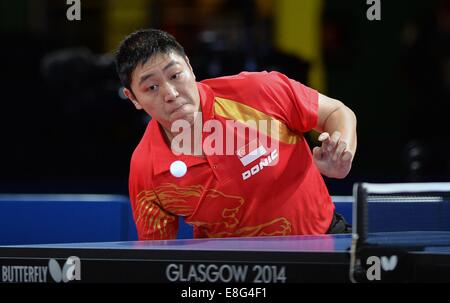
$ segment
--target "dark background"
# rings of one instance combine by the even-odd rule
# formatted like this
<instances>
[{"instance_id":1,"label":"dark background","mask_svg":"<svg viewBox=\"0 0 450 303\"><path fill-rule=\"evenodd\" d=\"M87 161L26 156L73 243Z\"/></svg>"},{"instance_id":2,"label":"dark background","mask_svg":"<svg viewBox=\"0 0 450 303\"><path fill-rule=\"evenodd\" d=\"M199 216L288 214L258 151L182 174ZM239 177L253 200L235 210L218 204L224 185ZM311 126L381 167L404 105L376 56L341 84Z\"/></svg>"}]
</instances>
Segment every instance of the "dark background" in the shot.
<instances>
[{"instance_id":1,"label":"dark background","mask_svg":"<svg viewBox=\"0 0 450 303\"><path fill-rule=\"evenodd\" d=\"M116 45L129 33L139 28L153 27L165 29L174 34L185 47L198 79L235 73L245 70L278 70L309 85L307 74L310 64L305 58L281 52L275 43L274 18L284 18L257 9L261 1L275 6L276 0L207 1L157 0L122 1L122 23L113 21L116 12L110 9L113 0L81 1L82 21L68 21L66 17L67 3L62 0L0 0L0 61L1 66L0 149L0 193L126 193L130 157L145 128L148 118L119 96L120 85L114 69L111 45ZM449 181L450 171L448 109L450 85L450 0L382 1L381 21L368 21L366 17L368 6L365 0L334 1L324 0L320 25L321 53L326 81L324 94L342 101L355 111L358 119L358 149L352 171L346 180L327 180L331 194L351 194L352 183L359 181L376 182ZM309 141L314 144L314 134Z\"/></svg>"}]
</instances>

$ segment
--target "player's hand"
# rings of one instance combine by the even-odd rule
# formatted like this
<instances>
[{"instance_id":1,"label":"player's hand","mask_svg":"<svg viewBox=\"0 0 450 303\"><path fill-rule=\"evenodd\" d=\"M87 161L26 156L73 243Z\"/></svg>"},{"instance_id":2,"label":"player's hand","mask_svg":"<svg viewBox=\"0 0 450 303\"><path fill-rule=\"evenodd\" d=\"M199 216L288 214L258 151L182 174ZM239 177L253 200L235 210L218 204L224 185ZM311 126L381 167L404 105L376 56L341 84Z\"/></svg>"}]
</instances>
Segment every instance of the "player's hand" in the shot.
<instances>
[{"instance_id":1,"label":"player's hand","mask_svg":"<svg viewBox=\"0 0 450 303\"><path fill-rule=\"evenodd\" d=\"M353 153L347 149L347 143L341 139L341 134L337 131L330 136L327 132L323 132L318 139L322 143L321 147L315 147L313 150L313 159L320 172L327 177L340 179L346 177L351 169L353 157Z\"/></svg>"}]
</instances>

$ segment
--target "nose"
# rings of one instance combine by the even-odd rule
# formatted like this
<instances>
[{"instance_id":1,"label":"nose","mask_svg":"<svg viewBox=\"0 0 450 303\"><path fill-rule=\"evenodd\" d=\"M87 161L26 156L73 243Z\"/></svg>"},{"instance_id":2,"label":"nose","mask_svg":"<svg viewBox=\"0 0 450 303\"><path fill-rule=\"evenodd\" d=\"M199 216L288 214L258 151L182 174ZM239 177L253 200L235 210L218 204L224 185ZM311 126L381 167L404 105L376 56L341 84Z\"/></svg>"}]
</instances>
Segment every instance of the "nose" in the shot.
<instances>
[{"instance_id":1,"label":"nose","mask_svg":"<svg viewBox=\"0 0 450 303\"><path fill-rule=\"evenodd\" d=\"M164 100L167 102L173 101L179 94L175 86L169 83L168 83L165 85Z\"/></svg>"}]
</instances>

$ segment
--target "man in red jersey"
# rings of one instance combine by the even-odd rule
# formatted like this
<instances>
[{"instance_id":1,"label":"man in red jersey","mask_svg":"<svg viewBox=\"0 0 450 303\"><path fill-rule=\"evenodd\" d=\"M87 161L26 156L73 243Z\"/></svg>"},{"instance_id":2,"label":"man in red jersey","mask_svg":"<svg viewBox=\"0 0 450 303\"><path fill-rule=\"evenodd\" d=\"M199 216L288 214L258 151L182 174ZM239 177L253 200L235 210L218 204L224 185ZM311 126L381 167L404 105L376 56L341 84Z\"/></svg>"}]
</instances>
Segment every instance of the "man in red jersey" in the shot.
<instances>
[{"instance_id":1,"label":"man in red jersey","mask_svg":"<svg viewBox=\"0 0 450 303\"><path fill-rule=\"evenodd\" d=\"M343 178L349 173L356 148L356 118L353 112L340 101L327 97L308 87L277 72L243 72L237 75L211 79L198 82L182 46L167 32L151 29L134 32L121 43L116 55L117 70L126 95L137 109L146 111L152 118L141 141L134 152L131 161L129 184L130 197L139 239L175 239L178 227L178 217L183 216L186 222L194 226L194 237L231 237L318 234L347 232L346 221L334 211L334 206L321 174L333 178ZM322 144L311 152L303 134L313 129L319 131Z\"/></svg>"}]
</instances>

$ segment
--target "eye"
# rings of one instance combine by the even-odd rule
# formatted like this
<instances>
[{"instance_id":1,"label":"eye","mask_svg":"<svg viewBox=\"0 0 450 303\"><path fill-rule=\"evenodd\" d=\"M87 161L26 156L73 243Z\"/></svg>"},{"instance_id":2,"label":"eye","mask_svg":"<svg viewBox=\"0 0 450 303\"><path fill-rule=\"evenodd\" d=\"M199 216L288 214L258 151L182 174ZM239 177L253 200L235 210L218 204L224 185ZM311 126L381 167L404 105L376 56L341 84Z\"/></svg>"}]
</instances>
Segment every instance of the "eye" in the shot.
<instances>
[{"instance_id":1,"label":"eye","mask_svg":"<svg viewBox=\"0 0 450 303\"><path fill-rule=\"evenodd\" d=\"M158 87L158 85L152 85L148 87L148 90L151 91L156 91Z\"/></svg>"},{"instance_id":2,"label":"eye","mask_svg":"<svg viewBox=\"0 0 450 303\"><path fill-rule=\"evenodd\" d=\"M175 73L171 78L172 80L179 79L181 76L182 72L177 72L179 73Z\"/></svg>"}]
</instances>

